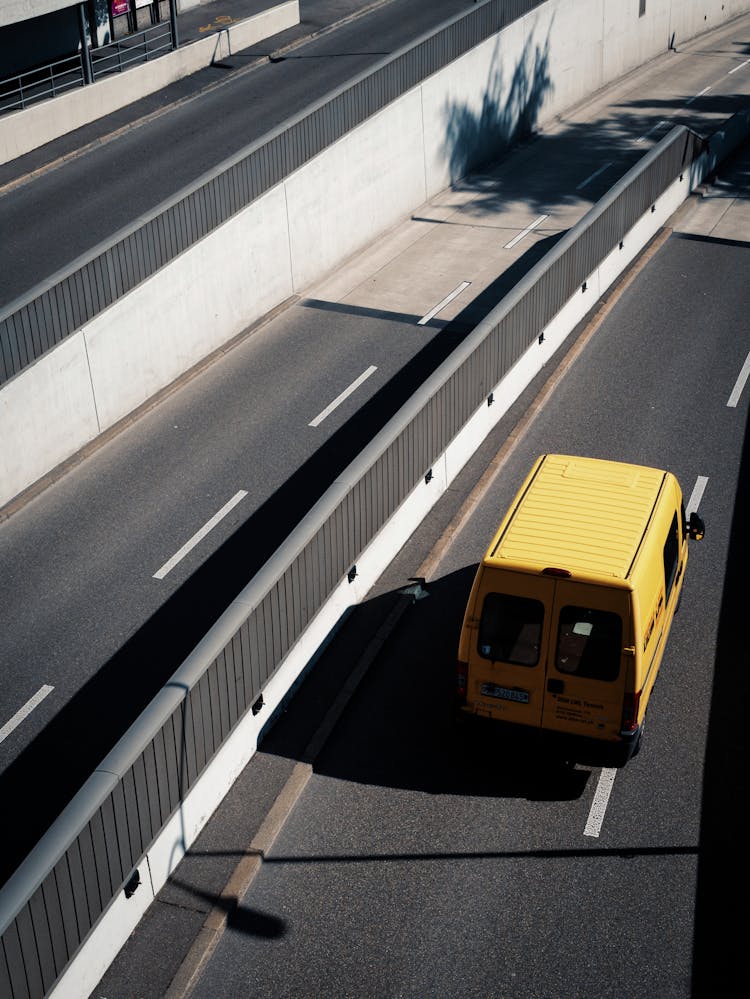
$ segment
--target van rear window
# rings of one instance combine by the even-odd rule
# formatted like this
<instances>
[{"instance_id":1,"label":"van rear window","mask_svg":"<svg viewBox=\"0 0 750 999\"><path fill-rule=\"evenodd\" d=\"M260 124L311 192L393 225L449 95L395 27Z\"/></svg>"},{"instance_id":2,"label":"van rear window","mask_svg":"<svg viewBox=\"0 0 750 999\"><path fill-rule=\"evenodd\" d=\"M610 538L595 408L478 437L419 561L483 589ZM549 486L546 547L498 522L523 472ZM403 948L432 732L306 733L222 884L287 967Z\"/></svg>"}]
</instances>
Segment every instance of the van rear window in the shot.
<instances>
[{"instance_id":1,"label":"van rear window","mask_svg":"<svg viewBox=\"0 0 750 999\"><path fill-rule=\"evenodd\" d=\"M619 615L612 612L574 606L565 606L560 610L556 660L555 664L558 671L583 677L609 681L616 679L619 673L622 644L622 621Z\"/></svg>"},{"instance_id":2,"label":"van rear window","mask_svg":"<svg viewBox=\"0 0 750 999\"><path fill-rule=\"evenodd\" d=\"M540 601L513 595L497 593L488 593L484 600L479 628L478 651L481 656L491 660L526 666L535 666L539 660L544 606Z\"/></svg>"}]
</instances>

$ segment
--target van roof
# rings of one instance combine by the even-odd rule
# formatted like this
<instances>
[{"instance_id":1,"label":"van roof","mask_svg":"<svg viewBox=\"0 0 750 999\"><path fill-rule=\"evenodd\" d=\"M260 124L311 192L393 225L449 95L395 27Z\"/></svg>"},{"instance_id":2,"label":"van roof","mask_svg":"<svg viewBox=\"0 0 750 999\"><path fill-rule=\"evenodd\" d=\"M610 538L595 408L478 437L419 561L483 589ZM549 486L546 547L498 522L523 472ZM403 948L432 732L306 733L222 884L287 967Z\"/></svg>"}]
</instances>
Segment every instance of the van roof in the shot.
<instances>
[{"instance_id":1,"label":"van roof","mask_svg":"<svg viewBox=\"0 0 750 999\"><path fill-rule=\"evenodd\" d=\"M510 516L493 540L485 560L489 564L537 569L556 566L577 573L627 578L667 473L653 468L597 459L559 455L547 455L542 458Z\"/></svg>"}]
</instances>

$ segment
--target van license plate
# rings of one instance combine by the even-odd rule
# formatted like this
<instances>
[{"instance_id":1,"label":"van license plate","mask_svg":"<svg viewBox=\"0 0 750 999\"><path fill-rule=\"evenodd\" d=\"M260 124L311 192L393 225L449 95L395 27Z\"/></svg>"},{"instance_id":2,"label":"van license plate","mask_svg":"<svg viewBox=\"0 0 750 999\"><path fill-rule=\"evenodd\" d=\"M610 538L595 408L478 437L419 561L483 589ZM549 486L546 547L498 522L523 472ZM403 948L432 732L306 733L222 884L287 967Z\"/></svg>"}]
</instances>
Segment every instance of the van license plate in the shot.
<instances>
[{"instance_id":1,"label":"van license plate","mask_svg":"<svg viewBox=\"0 0 750 999\"><path fill-rule=\"evenodd\" d=\"M481 688L481 695L488 696L523 703L529 703L529 694L527 691L508 688L489 683L484 683Z\"/></svg>"}]
</instances>

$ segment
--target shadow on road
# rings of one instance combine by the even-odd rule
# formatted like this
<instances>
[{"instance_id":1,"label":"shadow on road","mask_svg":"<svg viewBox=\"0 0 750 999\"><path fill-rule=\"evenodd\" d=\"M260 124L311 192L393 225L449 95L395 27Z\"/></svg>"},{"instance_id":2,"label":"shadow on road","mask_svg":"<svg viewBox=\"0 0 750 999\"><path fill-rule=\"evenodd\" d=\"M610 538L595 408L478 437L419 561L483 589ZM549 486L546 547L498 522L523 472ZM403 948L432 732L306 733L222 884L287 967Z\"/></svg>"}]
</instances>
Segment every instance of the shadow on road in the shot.
<instances>
[{"instance_id":1,"label":"shadow on road","mask_svg":"<svg viewBox=\"0 0 750 999\"><path fill-rule=\"evenodd\" d=\"M750 703L750 681L748 637L745 630L748 596L747 569L750 559L750 425L746 428L729 545L719 624L704 771L693 959L693 999L732 994L746 975L748 883L746 858L747 838L744 797L749 749L747 710Z\"/></svg>"},{"instance_id":2,"label":"shadow on road","mask_svg":"<svg viewBox=\"0 0 750 999\"><path fill-rule=\"evenodd\" d=\"M455 661L459 631L476 564L437 579L429 585L429 596L411 605L364 678L353 699L314 763L315 772L347 781L438 794L525 798L530 800L559 801L578 799L586 786L589 772L571 767L561 753L541 742L536 731L508 733L493 726L456 726L454 713ZM310 706L325 700L325 691L340 689L360 657L377 618L385 617L397 594L389 593L354 609L334 642L311 673L285 714L262 743L263 751L300 759L303 741L311 735Z\"/></svg>"}]
</instances>

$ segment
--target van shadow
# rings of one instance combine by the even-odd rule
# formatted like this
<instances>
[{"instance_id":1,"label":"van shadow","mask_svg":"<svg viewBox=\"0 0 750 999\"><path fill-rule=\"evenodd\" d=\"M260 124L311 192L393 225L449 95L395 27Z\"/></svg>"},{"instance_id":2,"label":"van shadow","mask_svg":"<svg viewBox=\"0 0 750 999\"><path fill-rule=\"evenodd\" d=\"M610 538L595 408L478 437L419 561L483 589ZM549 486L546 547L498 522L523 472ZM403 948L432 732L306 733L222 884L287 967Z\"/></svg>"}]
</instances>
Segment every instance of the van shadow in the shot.
<instances>
[{"instance_id":1,"label":"van shadow","mask_svg":"<svg viewBox=\"0 0 750 999\"><path fill-rule=\"evenodd\" d=\"M374 660L313 765L315 772L346 781L444 795L507 797L546 801L565 801L580 798L589 777L588 771L573 768L562 753L541 741L537 732L510 732L497 725L456 725L454 707L456 654L463 613L477 566L471 565L430 582L427 597L416 601L408 608ZM310 705L323 700L322 690L340 688L365 652L363 636L372 635L375 619L385 617L399 595L393 591L355 608L278 723L263 740L262 751L297 758L305 754L301 744L311 731Z\"/></svg>"}]
</instances>

